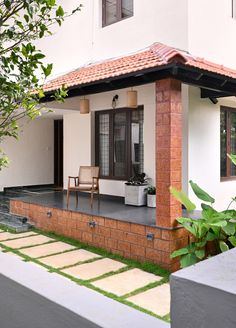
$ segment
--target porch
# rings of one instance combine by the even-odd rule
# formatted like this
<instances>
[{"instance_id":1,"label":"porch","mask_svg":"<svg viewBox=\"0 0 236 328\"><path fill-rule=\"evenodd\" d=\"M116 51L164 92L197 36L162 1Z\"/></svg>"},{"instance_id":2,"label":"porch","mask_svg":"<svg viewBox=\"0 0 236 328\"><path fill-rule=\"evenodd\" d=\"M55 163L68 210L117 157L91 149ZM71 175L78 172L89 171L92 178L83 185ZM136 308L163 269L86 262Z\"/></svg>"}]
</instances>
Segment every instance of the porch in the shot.
<instances>
[{"instance_id":1,"label":"porch","mask_svg":"<svg viewBox=\"0 0 236 328\"><path fill-rule=\"evenodd\" d=\"M107 250L115 254L141 261L148 261L156 263L167 269L174 271L178 268L179 264L175 259L170 259L170 253L176 248L186 244L188 238L186 232L182 229L178 228L164 228L156 226L156 209L145 207L139 207L124 205L124 201L122 197L101 196L100 202L95 198L93 206L91 209L89 195L84 193L80 193L78 207L75 206L75 195L71 194L70 205L68 209L66 205L66 193L61 191L47 191L35 193L29 191L28 195L18 194L16 198L10 198L10 213L28 217L30 222L33 222L37 228L47 231L52 231L81 241Z\"/></svg>"}]
</instances>

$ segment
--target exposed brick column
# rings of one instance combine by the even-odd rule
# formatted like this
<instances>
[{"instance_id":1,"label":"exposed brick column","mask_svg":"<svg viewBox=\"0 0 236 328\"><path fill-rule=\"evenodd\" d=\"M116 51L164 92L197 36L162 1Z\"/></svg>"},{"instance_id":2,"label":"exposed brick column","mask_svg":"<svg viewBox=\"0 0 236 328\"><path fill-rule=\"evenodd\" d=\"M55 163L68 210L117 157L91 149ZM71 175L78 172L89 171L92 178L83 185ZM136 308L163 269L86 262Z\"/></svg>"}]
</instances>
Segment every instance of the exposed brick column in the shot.
<instances>
[{"instance_id":1,"label":"exposed brick column","mask_svg":"<svg viewBox=\"0 0 236 328\"><path fill-rule=\"evenodd\" d=\"M182 185L182 109L181 86L181 82L173 79L164 79L156 82L156 179L157 193L156 198L157 202L156 215L156 224L159 226L169 228L176 225L175 220L177 217L181 216L181 205L170 195L169 186L173 186L181 190Z\"/></svg>"}]
</instances>

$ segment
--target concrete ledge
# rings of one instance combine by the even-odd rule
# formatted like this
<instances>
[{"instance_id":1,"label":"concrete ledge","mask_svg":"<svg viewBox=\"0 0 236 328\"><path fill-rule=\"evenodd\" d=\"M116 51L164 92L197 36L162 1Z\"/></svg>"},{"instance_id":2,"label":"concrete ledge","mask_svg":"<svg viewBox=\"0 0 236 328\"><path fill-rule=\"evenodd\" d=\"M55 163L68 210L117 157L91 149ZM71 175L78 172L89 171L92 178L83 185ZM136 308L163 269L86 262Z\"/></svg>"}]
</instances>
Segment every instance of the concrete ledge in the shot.
<instances>
[{"instance_id":1,"label":"concrete ledge","mask_svg":"<svg viewBox=\"0 0 236 328\"><path fill-rule=\"evenodd\" d=\"M220 328L224 327L231 328L236 328L236 248L216 256L185 269L179 271L171 275L171 315L173 328Z\"/></svg>"},{"instance_id":2,"label":"concrete ledge","mask_svg":"<svg viewBox=\"0 0 236 328\"><path fill-rule=\"evenodd\" d=\"M16 282L34 292L88 320L101 327L108 328L131 328L129 327L141 328L145 327L152 328L170 328L169 324L108 298L90 289L80 286L69 280L57 274L48 272L42 268L29 262L25 262L16 256L11 254L4 253L0 253L0 274Z\"/></svg>"}]
</instances>

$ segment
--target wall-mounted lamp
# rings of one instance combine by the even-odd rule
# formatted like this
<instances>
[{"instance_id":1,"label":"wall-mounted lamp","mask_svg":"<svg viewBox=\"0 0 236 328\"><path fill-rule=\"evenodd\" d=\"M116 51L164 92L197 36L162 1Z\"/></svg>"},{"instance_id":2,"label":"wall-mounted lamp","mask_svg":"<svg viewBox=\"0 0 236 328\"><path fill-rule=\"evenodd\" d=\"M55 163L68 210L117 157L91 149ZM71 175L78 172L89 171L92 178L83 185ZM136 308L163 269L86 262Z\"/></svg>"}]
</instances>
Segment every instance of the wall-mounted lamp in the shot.
<instances>
[{"instance_id":1,"label":"wall-mounted lamp","mask_svg":"<svg viewBox=\"0 0 236 328\"><path fill-rule=\"evenodd\" d=\"M79 100L80 113L82 114L86 114L90 112L89 99L84 98Z\"/></svg>"},{"instance_id":2,"label":"wall-mounted lamp","mask_svg":"<svg viewBox=\"0 0 236 328\"><path fill-rule=\"evenodd\" d=\"M119 96L117 94L113 97L112 102L112 108L115 109L117 105L117 103Z\"/></svg>"},{"instance_id":3,"label":"wall-mounted lamp","mask_svg":"<svg viewBox=\"0 0 236 328\"><path fill-rule=\"evenodd\" d=\"M146 238L148 241L153 241L154 239L154 234L152 233L147 233Z\"/></svg>"},{"instance_id":4,"label":"wall-mounted lamp","mask_svg":"<svg viewBox=\"0 0 236 328\"><path fill-rule=\"evenodd\" d=\"M52 212L50 211L47 212L47 217L50 218L52 217Z\"/></svg>"},{"instance_id":5,"label":"wall-mounted lamp","mask_svg":"<svg viewBox=\"0 0 236 328\"><path fill-rule=\"evenodd\" d=\"M130 91L127 91L127 106L128 108L132 108L136 109L138 106L138 95L137 91L131 89Z\"/></svg>"},{"instance_id":6,"label":"wall-mounted lamp","mask_svg":"<svg viewBox=\"0 0 236 328\"><path fill-rule=\"evenodd\" d=\"M218 103L218 99L213 97L208 98L210 99L213 104L217 104Z\"/></svg>"},{"instance_id":7,"label":"wall-mounted lamp","mask_svg":"<svg viewBox=\"0 0 236 328\"><path fill-rule=\"evenodd\" d=\"M94 221L89 221L88 224L90 228L95 228L96 226L96 222Z\"/></svg>"}]
</instances>

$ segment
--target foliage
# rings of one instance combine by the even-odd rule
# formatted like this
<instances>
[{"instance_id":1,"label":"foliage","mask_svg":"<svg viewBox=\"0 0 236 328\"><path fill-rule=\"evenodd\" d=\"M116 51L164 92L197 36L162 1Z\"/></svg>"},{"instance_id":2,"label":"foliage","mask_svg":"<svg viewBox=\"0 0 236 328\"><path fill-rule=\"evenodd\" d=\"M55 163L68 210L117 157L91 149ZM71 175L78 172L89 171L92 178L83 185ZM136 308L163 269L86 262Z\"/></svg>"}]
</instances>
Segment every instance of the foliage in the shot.
<instances>
[{"instance_id":1,"label":"foliage","mask_svg":"<svg viewBox=\"0 0 236 328\"><path fill-rule=\"evenodd\" d=\"M146 188L145 187L145 191L147 191L147 194L152 195L156 195L156 188L154 186L150 186Z\"/></svg>"},{"instance_id":2,"label":"foliage","mask_svg":"<svg viewBox=\"0 0 236 328\"><path fill-rule=\"evenodd\" d=\"M33 119L40 115L40 109L39 102L45 96L42 87L45 80L50 74L53 68L52 64L44 64L43 62L45 55L34 46L34 41L52 34L51 29L55 24L61 26L63 20L82 8L79 6L69 13L65 13L64 9L54 0L4 0L0 2L0 143L7 137L11 137L18 138L19 128L19 121L24 117ZM64 87L54 95L55 99L62 101L67 94ZM6 156L0 154L0 169L7 164Z\"/></svg>"},{"instance_id":3,"label":"foliage","mask_svg":"<svg viewBox=\"0 0 236 328\"><path fill-rule=\"evenodd\" d=\"M126 185L136 185L134 186L142 185L146 185L148 180L147 179L146 174L144 173L139 173L141 174L136 174L129 179L126 183Z\"/></svg>"},{"instance_id":4,"label":"foliage","mask_svg":"<svg viewBox=\"0 0 236 328\"><path fill-rule=\"evenodd\" d=\"M228 208L233 202L236 202L236 198L233 198L229 206L225 211L218 212L213 206L215 199L202 189L194 182L190 181L191 188L195 194L199 199L205 202L201 204L202 210L200 219L194 219L190 217L186 217L178 218L177 221L192 235L189 239L189 245L174 252L171 255L172 258L180 256L181 268L186 267L196 263L212 255L229 250L231 248L236 246L236 211ZM178 191L173 188L169 188L174 197L184 205L189 213L190 212L197 207L189 200L187 195L183 191Z\"/></svg>"}]
</instances>

